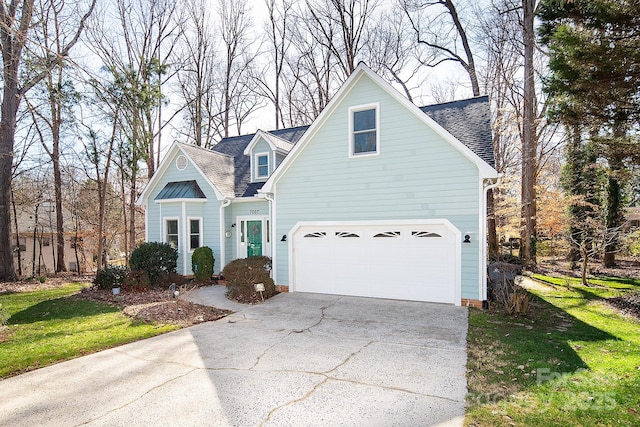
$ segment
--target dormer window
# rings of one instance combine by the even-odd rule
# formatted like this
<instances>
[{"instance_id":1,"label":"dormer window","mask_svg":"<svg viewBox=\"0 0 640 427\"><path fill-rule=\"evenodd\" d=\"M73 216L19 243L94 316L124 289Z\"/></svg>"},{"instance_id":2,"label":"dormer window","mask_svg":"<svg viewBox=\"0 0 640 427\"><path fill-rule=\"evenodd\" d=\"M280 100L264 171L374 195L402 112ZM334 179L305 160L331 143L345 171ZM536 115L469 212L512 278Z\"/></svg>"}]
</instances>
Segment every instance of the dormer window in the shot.
<instances>
[{"instance_id":1,"label":"dormer window","mask_svg":"<svg viewBox=\"0 0 640 427\"><path fill-rule=\"evenodd\" d=\"M349 108L350 140L350 156L355 157L355 156L374 155L379 154L379 131L378 104L371 104Z\"/></svg>"},{"instance_id":2,"label":"dormer window","mask_svg":"<svg viewBox=\"0 0 640 427\"><path fill-rule=\"evenodd\" d=\"M269 157L268 153L260 153L255 155L255 179L264 179L268 178L269 174Z\"/></svg>"}]
</instances>

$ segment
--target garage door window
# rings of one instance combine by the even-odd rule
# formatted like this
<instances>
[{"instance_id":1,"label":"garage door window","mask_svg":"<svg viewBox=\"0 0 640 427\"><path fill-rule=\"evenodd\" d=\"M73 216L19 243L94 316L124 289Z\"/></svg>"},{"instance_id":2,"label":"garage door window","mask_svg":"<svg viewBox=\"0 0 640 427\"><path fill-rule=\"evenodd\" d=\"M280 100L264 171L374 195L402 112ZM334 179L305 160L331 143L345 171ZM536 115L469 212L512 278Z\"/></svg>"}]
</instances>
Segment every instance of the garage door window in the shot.
<instances>
[{"instance_id":1,"label":"garage door window","mask_svg":"<svg viewBox=\"0 0 640 427\"><path fill-rule=\"evenodd\" d=\"M373 237L376 238L382 238L389 237L391 238L396 237L400 237L400 232L398 231L386 231L388 232L383 232L375 234Z\"/></svg>"},{"instance_id":2,"label":"garage door window","mask_svg":"<svg viewBox=\"0 0 640 427\"><path fill-rule=\"evenodd\" d=\"M316 232L312 233L309 233L303 236L306 238L321 238L326 237L326 232Z\"/></svg>"},{"instance_id":3,"label":"garage door window","mask_svg":"<svg viewBox=\"0 0 640 427\"><path fill-rule=\"evenodd\" d=\"M335 235L340 238L359 238L360 236L354 233L350 232L336 232Z\"/></svg>"},{"instance_id":4,"label":"garage door window","mask_svg":"<svg viewBox=\"0 0 640 427\"><path fill-rule=\"evenodd\" d=\"M426 237L442 237L441 235L436 233L425 231L413 231L412 234L412 236L419 238Z\"/></svg>"}]
</instances>

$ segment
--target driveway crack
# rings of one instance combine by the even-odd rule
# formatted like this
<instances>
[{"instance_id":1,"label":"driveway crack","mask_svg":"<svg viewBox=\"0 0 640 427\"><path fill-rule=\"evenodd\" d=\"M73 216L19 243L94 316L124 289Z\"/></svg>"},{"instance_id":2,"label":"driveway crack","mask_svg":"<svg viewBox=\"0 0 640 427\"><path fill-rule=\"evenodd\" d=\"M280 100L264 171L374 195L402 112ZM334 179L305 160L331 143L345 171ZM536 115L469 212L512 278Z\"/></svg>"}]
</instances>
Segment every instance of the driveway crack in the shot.
<instances>
[{"instance_id":1,"label":"driveway crack","mask_svg":"<svg viewBox=\"0 0 640 427\"><path fill-rule=\"evenodd\" d=\"M79 426L86 425L103 418L110 414L122 409L138 401L150 393L174 381L184 377L200 369L198 368L194 368L189 371L171 378L163 382L152 387L130 401L120 406L107 411L101 415L97 417L88 420L76 425Z\"/></svg>"}]
</instances>

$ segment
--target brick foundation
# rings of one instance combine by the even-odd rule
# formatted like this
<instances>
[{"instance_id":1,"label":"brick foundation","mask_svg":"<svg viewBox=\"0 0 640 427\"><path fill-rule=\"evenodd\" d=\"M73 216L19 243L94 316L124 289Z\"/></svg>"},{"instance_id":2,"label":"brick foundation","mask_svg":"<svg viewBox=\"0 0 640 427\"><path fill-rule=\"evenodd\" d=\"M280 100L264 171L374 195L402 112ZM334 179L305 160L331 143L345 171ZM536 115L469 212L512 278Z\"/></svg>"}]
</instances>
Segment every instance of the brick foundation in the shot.
<instances>
[{"instance_id":1,"label":"brick foundation","mask_svg":"<svg viewBox=\"0 0 640 427\"><path fill-rule=\"evenodd\" d=\"M284 293L288 293L289 291L289 287L284 285L276 285L275 287L277 292Z\"/></svg>"},{"instance_id":2,"label":"brick foundation","mask_svg":"<svg viewBox=\"0 0 640 427\"><path fill-rule=\"evenodd\" d=\"M469 307L473 307L477 308L482 309L482 301L478 300L471 299L467 299L463 298L461 301L461 305L464 306Z\"/></svg>"}]
</instances>

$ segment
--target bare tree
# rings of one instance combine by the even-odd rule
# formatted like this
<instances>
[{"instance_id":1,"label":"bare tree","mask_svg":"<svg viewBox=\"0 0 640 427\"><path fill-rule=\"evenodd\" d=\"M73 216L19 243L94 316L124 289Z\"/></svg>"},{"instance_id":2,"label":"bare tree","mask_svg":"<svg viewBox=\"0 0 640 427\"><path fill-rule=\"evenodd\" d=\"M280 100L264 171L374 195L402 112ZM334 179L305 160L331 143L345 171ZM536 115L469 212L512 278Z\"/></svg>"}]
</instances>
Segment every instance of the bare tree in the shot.
<instances>
[{"instance_id":1,"label":"bare tree","mask_svg":"<svg viewBox=\"0 0 640 427\"><path fill-rule=\"evenodd\" d=\"M180 67L178 71L177 78L180 89L181 95L185 102L185 109L188 126L187 137L199 146L210 147L215 143L214 137L221 135L222 120L217 101L218 74L214 35L211 30L214 26L209 14L207 1L203 0L187 0L186 5L186 18L184 22L185 27L180 45L182 47L179 60Z\"/></svg>"},{"instance_id":2,"label":"bare tree","mask_svg":"<svg viewBox=\"0 0 640 427\"><path fill-rule=\"evenodd\" d=\"M23 51L30 41L29 35L33 27L32 22L34 11L34 0L13 0L9 3L0 2L0 47L2 51L3 71L3 90L0 123L0 280L11 280L15 278L10 242L10 203L12 164L17 112L22 99L27 92L47 75L51 69L64 60L78 40L85 26L86 21L94 8L96 0L92 1L87 7L87 12L79 17L76 32L55 52L49 52L46 56L38 58L40 65L35 73L23 69Z\"/></svg>"},{"instance_id":3,"label":"bare tree","mask_svg":"<svg viewBox=\"0 0 640 427\"><path fill-rule=\"evenodd\" d=\"M311 36L315 38L317 42L331 53L342 72L344 81L355 69L367 42L368 29L372 23L372 18L378 2L374 0L306 0L307 9L310 17L314 22L316 31L312 32Z\"/></svg>"},{"instance_id":4,"label":"bare tree","mask_svg":"<svg viewBox=\"0 0 640 427\"><path fill-rule=\"evenodd\" d=\"M365 47L368 63L371 68L386 79L399 85L409 100L413 101L411 89L407 84L417 75L421 65L411 60L414 53L414 46L411 33L408 28L406 15L393 12L391 13L383 13L378 19L378 23L369 31L368 42Z\"/></svg>"},{"instance_id":5,"label":"bare tree","mask_svg":"<svg viewBox=\"0 0 640 427\"><path fill-rule=\"evenodd\" d=\"M279 129L284 122L282 95L282 83L284 76L287 52L292 42L289 33L292 15L292 6L293 2L290 0L265 0L268 9L269 19L265 24L266 35L269 45L269 53L271 57L272 71L274 75L272 80L260 76L256 76L261 91L270 101L274 105L275 111L275 128Z\"/></svg>"},{"instance_id":6,"label":"bare tree","mask_svg":"<svg viewBox=\"0 0 640 427\"><path fill-rule=\"evenodd\" d=\"M165 121L161 116L161 109L164 99L162 87L175 73L169 66L173 57L173 50L182 28L180 2L165 0L118 0L115 5L100 11L99 18L93 20L91 29L88 33L88 47L100 57L109 75L106 79L110 99L115 103L120 103L121 113L119 122L120 132L127 137L120 140L117 152L121 174L128 182L128 236L130 250L136 242L136 201L140 185L141 165L146 164L146 179L152 178L159 160L161 132L180 111L175 112Z\"/></svg>"},{"instance_id":7,"label":"bare tree","mask_svg":"<svg viewBox=\"0 0 640 427\"><path fill-rule=\"evenodd\" d=\"M446 62L454 62L459 64L468 75L474 97L480 95L480 87L474 57L469 39L467 26L463 23L457 7L452 0L429 0L425 1L411 0L400 0L400 6L408 18L415 35L418 45L424 48L418 55L418 60L427 67L433 67Z\"/></svg>"},{"instance_id":8,"label":"bare tree","mask_svg":"<svg viewBox=\"0 0 640 427\"><path fill-rule=\"evenodd\" d=\"M252 70L256 56L256 50L251 49L252 40L251 35L252 21L250 17L247 0L218 0L218 23L222 45L223 56L222 60L223 68L221 75L221 87L222 137L229 137L231 126L235 125L237 133L241 133L242 124L254 111L261 107L256 90L256 83L252 78Z\"/></svg>"}]
</instances>

